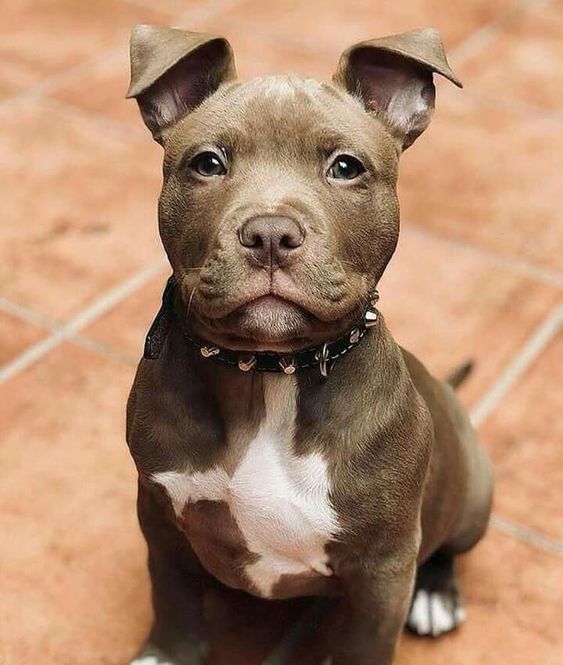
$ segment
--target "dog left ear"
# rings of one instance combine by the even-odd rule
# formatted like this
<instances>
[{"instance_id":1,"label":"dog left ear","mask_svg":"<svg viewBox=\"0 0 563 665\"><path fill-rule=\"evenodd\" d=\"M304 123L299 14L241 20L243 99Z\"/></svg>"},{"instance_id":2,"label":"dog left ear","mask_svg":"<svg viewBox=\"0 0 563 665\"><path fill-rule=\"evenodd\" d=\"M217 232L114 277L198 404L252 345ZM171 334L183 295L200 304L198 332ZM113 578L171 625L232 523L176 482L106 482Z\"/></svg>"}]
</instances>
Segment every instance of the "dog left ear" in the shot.
<instances>
[{"instance_id":1,"label":"dog left ear","mask_svg":"<svg viewBox=\"0 0 563 665\"><path fill-rule=\"evenodd\" d=\"M126 96L137 100L143 119L156 141L162 143L165 132L185 113L195 108L207 97L214 93L222 83L236 78L234 58L230 44L225 38L177 29L143 25L138 25L132 30L130 43L131 83Z\"/></svg>"},{"instance_id":2,"label":"dog left ear","mask_svg":"<svg viewBox=\"0 0 563 665\"><path fill-rule=\"evenodd\" d=\"M432 28L418 30L359 43L346 50L342 55L333 80L352 94L361 98L367 110L378 114L401 141L403 150L410 146L429 124L434 107L435 89L433 82L433 73L439 73L459 87L463 85L448 64L439 32Z\"/></svg>"}]
</instances>

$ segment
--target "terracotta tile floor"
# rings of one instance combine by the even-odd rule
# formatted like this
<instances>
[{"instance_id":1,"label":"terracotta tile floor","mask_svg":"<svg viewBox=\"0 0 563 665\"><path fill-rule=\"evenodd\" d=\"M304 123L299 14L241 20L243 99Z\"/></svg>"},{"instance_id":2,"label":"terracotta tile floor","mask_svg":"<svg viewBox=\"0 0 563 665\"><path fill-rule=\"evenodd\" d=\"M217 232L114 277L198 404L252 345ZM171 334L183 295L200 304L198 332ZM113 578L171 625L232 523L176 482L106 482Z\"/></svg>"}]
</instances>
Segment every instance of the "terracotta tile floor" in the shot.
<instances>
[{"instance_id":1,"label":"terracotta tile floor","mask_svg":"<svg viewBox=\"0 0 563 665\"><path fill-rule=\"evenodd\" d=\"M127 36L133 23L152 22L227 34L234 44L241 76L288 71L328 77L341 50L355 40L430 24L440 27L455 67L467 85L463 92L438 82L437 112L432 127L405 156L400 184L404 226L398 252L382 283L382 308L398 340L419 355L438 376L468 356L476 359L476 372L461 392L496 466L498 481L494 522L485 541L459 563L469 614L468 623L456 634L436 642L404 637L397 664L500 665L563 665L563 558L563 249L561 155L563 147L563 92L560 69L563 52L563 9L557 1L516 0L451 2L439 0L262 1L103 0L92 4L57 0L14 0L6 5L0 29L0 165L2 194L0 333L2 444L0 448L0 665L26 665L40 658L44 665L124 665L139 644L151 618L144 548L134 515L135 475L124 441L124 405L145 331L158 303L167 272L156 230L156 205L160 176L160 151L145 132L133 104L122 99L128 79ZM213 665L321 665L326 633L338 627L338 608L302 602L266 604L228 592L207 598L206 610L215 634Z\"/></svg>"}]
</instances>

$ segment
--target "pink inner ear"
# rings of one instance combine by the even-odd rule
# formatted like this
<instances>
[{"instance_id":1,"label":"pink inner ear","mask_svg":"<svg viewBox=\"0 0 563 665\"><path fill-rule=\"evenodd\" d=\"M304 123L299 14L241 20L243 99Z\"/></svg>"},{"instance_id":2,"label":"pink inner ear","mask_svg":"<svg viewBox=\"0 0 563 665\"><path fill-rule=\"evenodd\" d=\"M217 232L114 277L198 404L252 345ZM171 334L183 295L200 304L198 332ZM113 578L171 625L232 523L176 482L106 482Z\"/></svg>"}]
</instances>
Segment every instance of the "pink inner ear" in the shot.
<instances>
[{"instance_id":1,"label":"pink inner ear","mask_svg":"<svg viewBox=\"0 0 563 665\"><path fill-rule=\"evenodd\" d=\"M187 55L172 67L137 99L146 123L154 134L177 121L185 112L198 106L203 100L217 89L221 82L225 73L229 55L227 51L228 48L222 40L215 40L204 45L194 52Z\"/></svg>"},{"instance_id":2,"label":"pink inner ear","mask_svg":"<svg viewBox=\"0 0 563 665\"><path fill-rule=\"evenodd\" d=\"M402 56L366 47L358 49L351 57L350 65L354 86L361 96L368 110L381 113L393 128L404 135L404 147L408 147L414 140L429 124L434 105L434 87L432 81L432 73L411 60Z\"/></svg>"},{"instance_id":3,"label":"pink inner ear","mask_svg":"<svg viewBox=\"0 0 563 665\"><path fill-rule=\"evenodd\" d=\"M361 72L361 86L365 101L374 110L384 110L388 108L397 92L401 89L409 85L412 77L405 72L397 69L372 63L366 63Z\"/></svg>"}]
</instances>

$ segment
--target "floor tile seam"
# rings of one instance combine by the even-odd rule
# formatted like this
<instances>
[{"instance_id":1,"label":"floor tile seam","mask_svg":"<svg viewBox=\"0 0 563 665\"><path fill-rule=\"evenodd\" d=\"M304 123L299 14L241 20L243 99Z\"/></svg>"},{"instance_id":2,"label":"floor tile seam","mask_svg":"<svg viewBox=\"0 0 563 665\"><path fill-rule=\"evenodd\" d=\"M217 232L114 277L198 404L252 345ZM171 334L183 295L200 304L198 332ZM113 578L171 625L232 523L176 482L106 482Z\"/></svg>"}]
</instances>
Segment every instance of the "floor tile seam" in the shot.
<instances>
[{"instance_id":1,"label":"floor tile seam","mask_svg":"<svg viewBox=\"0 0 563 665\"><path fill-rule=\"evenodd\" d=\"M525 342L520 346L497 376L490 387L480 398L470 412L471 419L475 427L480 428L495 411L497 407L503 399L525 374L551 342L561 331L563 327L563 305L559 304L547 314L535 328Z\"/></svg>"},{"instance_id":2,"label":"floor tile seam","mask_svg":"<svg viewBox=\"0 0 563 665\"><path fill-rule=\"evenodd\" d=\"M162 258L152 262L129 277L103 293L91 304L68 321L52 330L51 334L32 345L6 364L0 370L0 383L4 383L35 363L56 347L65 341L70 341L96 349L101 352L104 348L106 354L113 354L116 359L122 353L109 346L78 334L85 328L132 295L161 271L168 262Z\"/></svg>"},{"instance_id":3,"label":"floor tile seam","mask_svg":"<svg viewBox=\"0 0 563 665\"><path fill-rule=\"evenodd\" d=\"M508 28L519 19L535 9L552 4L552 0L520 0L499 16L487 23L468 35L452 48L448 50L448 58L454 67L460 65L469 58L484 50L488 46Z\"/></svg>"},{"instance_id":4,"label":"floor tile seam","mask_svg":"<svg viewBox=\"0 0 563 665\"><path fill-rule=\"evenodd\" d=\"M436 231L409 218L402 222L402 227L421 237L437 241L454 249L459 249L465 253L471 254L484 260L491 266L503 268L554 287L563 289L563 274L542 267L530 262L496 252L496 251L484 248L475 243L444 233Z\"/></svg>"}]
</instances>

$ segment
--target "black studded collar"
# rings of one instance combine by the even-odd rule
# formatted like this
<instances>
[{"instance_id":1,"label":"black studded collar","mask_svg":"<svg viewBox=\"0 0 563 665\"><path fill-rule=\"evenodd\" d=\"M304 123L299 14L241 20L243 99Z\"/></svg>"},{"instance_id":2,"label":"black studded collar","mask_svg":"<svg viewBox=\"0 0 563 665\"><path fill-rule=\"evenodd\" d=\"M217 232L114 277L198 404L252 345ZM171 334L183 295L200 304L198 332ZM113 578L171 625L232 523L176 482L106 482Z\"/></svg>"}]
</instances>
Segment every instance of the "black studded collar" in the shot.
<instances>
[{"instance_id":1,"label":"black studded collar","mask_svg":"<svg viewBox=\"0 0 563 665\"><path fill-rule=\"evenodd\" d=\"M380 295L376 290L363 311L361 318L351 330L334 340L298 351L292 354L263 351L259 352L240 352L222 348L184 333L187 341L197 349L202 357L228 364L242 371L282 372L289 375L304 369L317 368L322 376L326 378L338 359L356 347L361 341L368 330L377 324L379 316L375 307ZM174 293L176 288L175 278L171 275L164 290L161 307L146 336L144 350L144 358L151 360L158 358L163 346L169 329L173 314Z\"/></svg>"}]
</instances>

